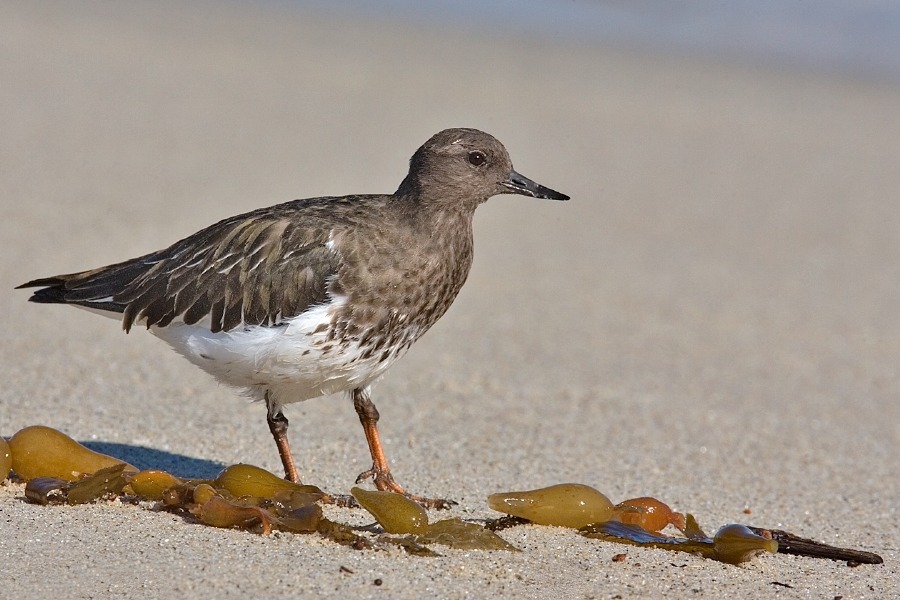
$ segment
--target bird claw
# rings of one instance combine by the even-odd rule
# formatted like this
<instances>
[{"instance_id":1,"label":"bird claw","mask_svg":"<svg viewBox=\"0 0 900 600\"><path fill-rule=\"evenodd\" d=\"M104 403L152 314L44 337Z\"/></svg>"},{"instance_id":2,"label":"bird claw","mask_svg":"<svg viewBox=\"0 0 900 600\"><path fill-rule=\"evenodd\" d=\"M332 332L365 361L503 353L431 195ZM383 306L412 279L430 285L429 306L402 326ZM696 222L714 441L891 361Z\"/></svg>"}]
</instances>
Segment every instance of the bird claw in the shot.
<instances>
[{"instance_id":1,"label":"bird claw","mask_svg":"<svg viewBox=\"0 0 900 600\"><path fill-rule=\"evenodd\" d=\"M360 484L367 479L374 479L376 475L374 468L363 472L358 475L355 481L356 484Z\"/></svg>"},{"instance_id":2,"label":"bird claw","mask_svg":"<svg viewBox=\"0 0 900 600\"><path fill-rule=\"evenodd\" d=\"M377 469L374 467L362 473L357 477L356 482L358 484L368 479L372 479L377 489L381 491L393 492L402 495L426 508L442 510L448 509L458 504L454 500L421 497L406 492L394 479L390 471Z\"/></svg>"}]
</instances>

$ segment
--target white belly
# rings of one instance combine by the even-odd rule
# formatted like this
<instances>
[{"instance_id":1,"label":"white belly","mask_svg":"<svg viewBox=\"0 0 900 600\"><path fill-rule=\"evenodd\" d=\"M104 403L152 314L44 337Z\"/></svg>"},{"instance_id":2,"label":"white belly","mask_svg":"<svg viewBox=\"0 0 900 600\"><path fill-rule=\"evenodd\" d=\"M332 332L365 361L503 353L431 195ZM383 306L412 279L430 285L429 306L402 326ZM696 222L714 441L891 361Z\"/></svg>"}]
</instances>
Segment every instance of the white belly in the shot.
<instances>
[{"instance_id":1,"label":"white belly","mask_svg":"<svg viewBox=\"0 0 900 600\"><path fill-rule=\"evenodd\" d=\"M320 305L275 327L245 326L226 332L212 333L208 325L201 322L193 325L174 322L163 328L151 327L152 333L169 344L190 361L226 384L247 389L256 397L260 398L268 389L278 404L285 404L365 386L379 377L409 346L404 344L387 353L376 352L364 357L365 349L352 341L344 343L327 339L327 328L320 326L331 322L332 315L344 302L343 297L326 304Z\"/></svg>"}]
</instances>

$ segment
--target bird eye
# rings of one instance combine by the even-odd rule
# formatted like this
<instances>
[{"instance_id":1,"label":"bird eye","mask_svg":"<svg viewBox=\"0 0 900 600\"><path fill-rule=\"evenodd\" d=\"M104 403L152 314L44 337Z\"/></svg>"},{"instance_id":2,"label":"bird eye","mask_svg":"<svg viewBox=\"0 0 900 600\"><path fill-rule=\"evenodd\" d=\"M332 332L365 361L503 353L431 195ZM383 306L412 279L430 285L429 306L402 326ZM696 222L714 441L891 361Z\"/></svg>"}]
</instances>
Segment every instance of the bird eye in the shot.
<instances>
[{"instance_id":1,"label":"bird eye","mask_svg":"<svg viewBox=\"0 0 900 600\"><path fill-rule=\"evenodd\" d=\"M468 162L475 166L480 166L486 162L486 158L483 152L477 151L473 151L468 153L467 158Z\"/></svg>"}]
</instances>

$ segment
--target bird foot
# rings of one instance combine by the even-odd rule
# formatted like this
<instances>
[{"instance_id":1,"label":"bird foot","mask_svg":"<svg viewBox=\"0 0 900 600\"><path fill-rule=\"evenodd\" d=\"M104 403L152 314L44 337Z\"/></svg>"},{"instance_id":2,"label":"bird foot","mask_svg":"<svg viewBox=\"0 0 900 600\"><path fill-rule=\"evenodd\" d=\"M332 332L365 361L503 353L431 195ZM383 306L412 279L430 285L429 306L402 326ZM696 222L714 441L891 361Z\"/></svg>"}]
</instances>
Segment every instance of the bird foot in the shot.
<instances>
[{"instance_id":1,"label":"bird foot","mask_svg":"<svg viewBox=\"0 0 900 600\"><path fill-rule=\"evenodd\" d=\"M394 479L389 470L382 470L374 467L360 474L356 480L357 484L367 479L372 479L377 489L381 491L387 491L400 494L426 508L435 509L448 509L457 504L455 501L446 499L428 498L417 496L406 492Z\"/></svg>"}]
</instances>

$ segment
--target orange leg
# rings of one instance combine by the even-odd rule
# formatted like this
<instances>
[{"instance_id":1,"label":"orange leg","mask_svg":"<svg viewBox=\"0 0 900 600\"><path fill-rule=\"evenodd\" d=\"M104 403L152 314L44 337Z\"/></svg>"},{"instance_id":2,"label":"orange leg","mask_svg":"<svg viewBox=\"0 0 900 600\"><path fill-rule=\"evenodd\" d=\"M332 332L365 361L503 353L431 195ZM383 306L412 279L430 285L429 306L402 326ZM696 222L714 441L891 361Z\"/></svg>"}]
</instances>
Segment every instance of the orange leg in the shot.
<instances>
[{"instance_id":1,"label":"orange leg","mask_svg":"<svg viewBox=\"0 0 900 600\"><path fill-rule=\"evenodd\" d=\"M450 500L425 498L409 494L395 481L388 466L377 428L379 414L375 406L370 399L366 388L357 388L351 393L356 411L362 424L373 462L372 468L359 475L356 481L358 483L368 478L372 478L377 488L382 491L390 491L401 494L427 508L443 509L448 508L456 503Z\"/></svg>"},{"instance_id":2,"label":"orange leg","mask_svg":"<svg viewBox=\"0 0 900 600\"><path fill-rule=\"evenodd\" d=\"M270 400L268 391L267 390L265 398L268 409L267 422L274 439L285 470L285 479L295 483L300 483L300 479L294 461L290 448L287 432L289 423L287 418L283 414L280 408L273 414L274 405Z\"/></svg>"}]
</instances>

